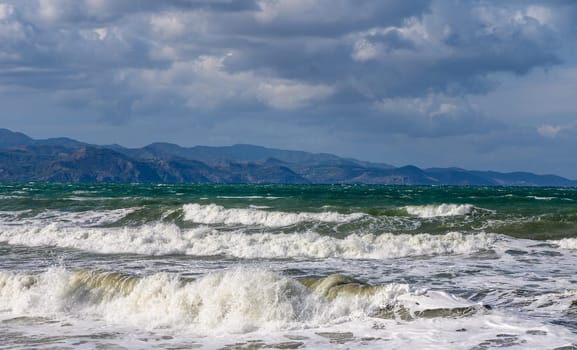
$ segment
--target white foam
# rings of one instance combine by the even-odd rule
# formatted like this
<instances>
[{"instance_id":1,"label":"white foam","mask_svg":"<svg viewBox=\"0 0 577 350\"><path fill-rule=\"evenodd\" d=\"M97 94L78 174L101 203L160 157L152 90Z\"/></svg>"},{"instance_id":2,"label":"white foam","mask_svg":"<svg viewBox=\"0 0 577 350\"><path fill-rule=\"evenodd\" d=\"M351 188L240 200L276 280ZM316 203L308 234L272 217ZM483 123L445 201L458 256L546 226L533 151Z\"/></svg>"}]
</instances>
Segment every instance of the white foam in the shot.
<instances>
[{"instance_id":1,"label":"white foam","mask_svg":"<svg viewBox=\"0 0 577 350\"><path fill-rule=\"evenodd\" d=\"M526 198L529 198L537 200L550 201L557 198L558 197L548 197L532 196L526 196Z\"/></svg>"},{"instance_id":2,"label":"white foam","mask_svg":"<svg viewBox=\"0 0 577 350\"><path fill-rule=\"evenodd\" d=\"M250 234L222 233L209 235L195 241L194 245L187 249L187 254L198 255L225 255L244 258L323 258L374 259L443 254L465 254L489 248L496 238L492 235L483 234L471 235L465 235L456 232L440 235L419 234L415 235L402 235L384 234L380 235L366 234L362 235L352 234L343 239L339 239L310 232L299 234Z\"/></svg>"},{"instance_id":3,"label":"white foam","mask_svg":"<svg viewBox=\"0 0 577 350\"><path fill-rule=\"evenodd\" d=\"M31 226L45 225L57 223L61 225L74 226L96 226L108 224L116 222L135 210L135 208L122 208L124 209L106 210L98 210L73 212L53 210L49 210L43 211L32 217L18 218L18 225Z\"/></svg>"},{"instance_id":4,"label":"white foam","mask_svg":"<svg viewBox=\"0 0 577 350\"><path fill-rule=\"evenodd\" d=\"M577 290L565 290L560 292L546 293L531 297L526 297L518 304L523 305L523 309L531 311L537 310L541 313L549 312L553 315L566 312L567 310L571 310L573 304L577 298ZM518 298L523 299L523 295Z\"/></svg>"},{"instance_id":5,"label":"white foam","mask_svg":"<svg viewBox=\"0 0 577 350\"><path fill-rule=\"evenodd\" d=\"M52 223L44 226L6 226L0 227L0 241L8 243L29 246L55 246L65 248L71 248L101 253L131 253L157 255L180 253L189 245L193 243L196 234L202 234L207 228L200 228L183 232L175 225L156 224L133 228L126 227L120 228L72 227L57 223Z\"/></svg>"},{"instance_id":6,"label":"white foam","mask_svg":"<svg viewBox=\"0 0 577 350\"><path fill-rule=\"evenodd\" d=\"M501 310L484 311L480 309L472 316L419 318L409 321L397 318L385 319L373 317L378 310L402 307L414 314L420 310L475 307L473 303L442 291L416 290L405 284L385 284L369 295L340 295L333 300L328 300L291 278L266 270L251 268L240 268L209 274L187 283L174 275L158 273L134 280L129 288L117 288L113 285L81 284L76 272L60 268L52 268L40 274L0 272L0 320L8 331L23 332L20 345L38 346L37 339L47 339L53 335L63 339L57 343L78 347L79 340L87 343L79 348L111 347L123 345L132 348L175 348L184 344L206 348L225 348L229 343L255 347L256 339L262 339L259 344L282 344L293 338L305 348L333 349L342 345L370 349L425 349L480 348L487 344L496 347L509 346L516 349L547 349L571 345L576 336L567 328L536 319L528 319L516 311L508 314ZM33 319L47 317L47 323L37 324ZM103 343L99 342L101 334L107 335ZM30 336L31 342L27 344L25 336Z\"/></svg>"},{"instance_id":7,"label":"white foam","mask_svg":"<svg viewBox=\"0 0 577 350\"><path fill-rule=\"evenodd\" d=\"M9 222L13 221L18 220L21 216L31 212L30 208L29 210L9 211L0 211L0 218L1 222Z\"/></svg>"},{"instance_id":8,"label":"white foam","mask_svg":"<svg viewBox=\"0 0 577 350\"><path fill-rule=\"evenodd\" d=\"M194 281L185 282L174 275L158 273L140 279L122 278L126 283L99 281L94 282L79 275L86 273L69 271L62 268L53 268L38 275L0 272L0 309L4 312L8 311L14 315L66 315L81 318L101 318L112 324L127 325L148 329L168 328L183 329L192 329L198 334L244 333L259 330L275 330L316 327L353 319L365 319L378 310L394 305L403 306L408 310L448 308L470 306L471 302L440 292L414 292L405 284L391 284L380 286L370 295L339 295L335 300L328 300L314 290L309 289L294 279L267 270L239 268L227 271L209 274Z\"/></svg>"},{"instance_id":9,"label":"white foam","mask_svg":"<svg viewBox=\"0 0 577 350\"><path fill-rule=\"evenodd\" d=\"M318 213L306 212L295 213L263 210L252 208L232 208L228 209L218 205L212 204L207 205L193 204L187 204L183 206L185 220L202 224L218 224L233 225L237 224L248 225L255 225L269 227L280 227L293 225L304 222L328 222L343 223L358 220L366 215L361 213L346 214L342 214L334 212L320 212Z\"/></svg>"},{"instance_id":10,"label":"white foam","mask_svg":"<svg viewBox=\"0 0 577 350\"><path fill-rule=\"evenodd\" d=\"M264 199L273 200L282 198L283 197L269 196L218 196L215 198L224 199Z\"/></svg>"},{"instance_id":11,"label":"white foam","mask_svg":"<svg viewBox=\"0 0 577 350\"><path fill-rule=\"evenodd\" d=\"M268 206L256 205L249 205L249 208L254 209L270 209L273 207Z\"/></svg>"},{"instance_id":12,"label":"white foam","mask_svg":"<svg viewBox=\"0 0 577 350\"><path fill-rule=\"evenodd\" d=\"M407 206L403 208L411 215L417 216L423 218L443 217L450 216L459 216L470 215L474 213L478 208L470 204L441 204L439 205Z\"/></svg>"},{"instance_id":13,"label":"white foam","mask_svg":"<svg viewBox=\"0 0 577 350\"><path fill-rule=\"evenodd\" d=\"M555 240L549 241L552 243L557 244L560 248L570 250L577 250L577 238L566 238L559 240Z\"/></svg>"},{"instance_id":14,"label":"white foam","mask_svg":"<svg viewBox=\"0 0 577 350\"><path fill-rule=\"evenodd\" d=\"M85 201L104 201L113 200L117 200L120 198L114 197L86 197L73 196L65 198L67 200L84 202ZM123 198L121 199L125 199L127 198Z\"/></svg>"},{"instance_id":15,"label":"white foam","mask_svg":"<svg viewBox=\"0 0 577 350\"><path fill-rule=\"evenodd\" d=\"M78 249L102 253L132 253L152 255L181 254L200 256L208 256L223 255L241 258L321 258L374 259L427 255L454 254L466 254L491 249L497 238L494 234L480 233L471 235L454 232L441 235L421 234L380 234L352 234L342 239L311 232L285 234L281 233L264 233L248 234L240 232L220 232L207 226L190 229L181 229L173 224L162 224L158 223L139 227L107 228L86 227L82 228L67 227L56 224L35 227L13 226L0 227L0 241L15 244L31 246L53 246Z\"/></svg>"}]
</instances>

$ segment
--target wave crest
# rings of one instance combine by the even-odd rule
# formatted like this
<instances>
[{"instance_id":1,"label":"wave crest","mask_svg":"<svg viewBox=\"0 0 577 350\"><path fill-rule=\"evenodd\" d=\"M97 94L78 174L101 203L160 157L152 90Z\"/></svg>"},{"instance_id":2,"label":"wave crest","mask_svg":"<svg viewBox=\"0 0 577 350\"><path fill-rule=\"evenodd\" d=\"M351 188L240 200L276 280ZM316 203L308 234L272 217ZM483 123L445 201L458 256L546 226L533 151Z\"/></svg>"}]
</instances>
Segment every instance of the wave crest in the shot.
<instances>
[{"instance_id":1,"label":"wave crest","mask_svg":"<svg viewBox=\"0 0 577 350\"><path fill-rule=\"evenodd\" d=\"M423 218L445 217L450 216L458 216L471 215L479 211L484 211L485 209L478 208L470 204L442 204L438 205L432 205L412 206L408 206L404 207L408 214Z\"/></svg>"},{"instance_id":2,"label":"wave crest","mask_svg":"<svg viewBox=\"0 0 577 350\"><path fill-rule=\"evenodd\" d=\"M182 254L198 256L214 256L221 255L242 258L323 258L374 259L453 254L467 254L490 249L497 239L496 235L487 233L467 234L452 232L443 235L421 234L351 234L342 239L312 232L294 233L263 233L223 232L207 227L200 227L192 229L182 229L173 224L157 224L131 228L69 228L53 224L42 227L29 228L4 226L0 232L0 241L29 246L53 246L78 249L101 253L131 253L151 255Z\"/></svg>"},{"instance_id":3,"label":"wave crest","mask_svg":"<svg viewBox=\"0 0 577 350\"><path fill-rule=\"evenodd\" d=\"M215 204L204 205L196 204L187 204L183 206L184 215L184 219L188 221L201 224L250 225L269 227L280 227L289 226L304 222L321 222L344 223L358 220L366 215L361 213L346 214L342 214L334 212L321 212L317 213L307 212L296 213L273 211L268 211L255 208L232 208L228 209Z\"/></svg>"},{"instance_id":4,"label":"wave crest","mask_svg":"<svg viewBox=\"0 0 577 350\"><path fill-rule=\"evenodd\" d=\"M577 238L566 238L559 240L551 241L551 243L557 244L560 248L570 250L577 250Z\"/></svg>"},{"instance_id":5,"label":"wave crest","mask_svg":"<svg viewBox=\"0 0 577 350\"><path fill-rule=\"evenodd\" d=\"M194 280L180 278L176 275L161 273L139 278L112 272L90 271L72 271L61 268L53 268L40 274L14 273L0 272L0 304L15 314L38 315L64 314L102 319L110 323L139 325L149 328L171 328L190 329L204 334L221 333L243 333L259 330L272 330L322 326L346 317L375 317L411 319L417 317L444 317L454 309L457 313L450 316L461 315L464 307L474 311L474 304L442 292L425 291L415 292L403 284L369 285L344 275L334 275L306 280L299 280L266 270L241 268L209 274Z\"/></svg>"}]
</instances>

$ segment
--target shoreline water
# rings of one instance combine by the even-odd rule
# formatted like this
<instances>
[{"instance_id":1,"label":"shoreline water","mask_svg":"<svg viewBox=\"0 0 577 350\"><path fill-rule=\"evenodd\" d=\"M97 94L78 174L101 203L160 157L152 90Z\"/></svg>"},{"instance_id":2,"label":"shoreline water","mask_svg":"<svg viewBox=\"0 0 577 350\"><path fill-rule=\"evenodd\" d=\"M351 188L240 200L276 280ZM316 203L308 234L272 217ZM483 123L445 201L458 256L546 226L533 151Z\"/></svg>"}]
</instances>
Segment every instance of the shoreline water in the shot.
<instances>
[{"instance_id":1,"label":"shoreline water","mask_svg":"<svg viewBox=\"0 0 577 350\"><path fill-rule=\"evenodd\" d=\"M278 186L22 184L0 186L0 337L5 348L193 348L222 349L294 348L423 348L488 349L506 346L521 349L564 349L577 345L577 228L577 189L553 188L446 188L354 186Z\"/></svg>"}]
</instances>

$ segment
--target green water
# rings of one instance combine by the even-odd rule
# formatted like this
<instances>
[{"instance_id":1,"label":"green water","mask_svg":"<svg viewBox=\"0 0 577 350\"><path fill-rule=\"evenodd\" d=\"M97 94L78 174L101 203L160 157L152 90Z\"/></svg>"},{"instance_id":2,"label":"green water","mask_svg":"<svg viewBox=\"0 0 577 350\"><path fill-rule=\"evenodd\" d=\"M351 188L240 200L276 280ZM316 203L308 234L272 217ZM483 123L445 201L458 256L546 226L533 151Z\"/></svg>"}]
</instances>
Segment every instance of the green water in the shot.
<instances>
[{"instance_id":1,"label":"green water","mask_svg":"<svg viewBox=\"0 0 577 350\"><path fill-rule=\"evenodd\" d=\"M159 185L137 184L49 184L27 183L23 184L0 184L0 212L18 212L17 220L32 218L48 211L86 213L105 210L131 209L131 212L115 221L105 223L109 226L136 226L152 222L170 222L182 227L195 226L183 219L183 205L193 203L204 205L214 204L226 209L238 208L269 212L297 213L306 212L317 213L330 211L342 214L365 213L362 219L339 225L327 223L304 223L278 229L283 232L299 231L314 225L316 231L337 236L345 236L351 233L425 233L438 234L454 231L469 233L482 231L538 240L577 237L577 188L435 187L284 185ZM436 212L427 217L410 212L409 207L427 207L432 210L444 204L454 206L455 212Z\"/></svg>"},{"instance_id":2,"label":"green water","mask_svg":"<svg viewBox=\"0 0 577 350\"><path fill-rule=\"evenodd\" d=\"M271 185L22 184L0 184L0 338L5 347L27 349L84 348L289 348L332 349L336 347L379 349L447 348L486 349L507 347L529 349L574 349L577 319L577 188L434 187Z\"/></svg>"}]
</instances>

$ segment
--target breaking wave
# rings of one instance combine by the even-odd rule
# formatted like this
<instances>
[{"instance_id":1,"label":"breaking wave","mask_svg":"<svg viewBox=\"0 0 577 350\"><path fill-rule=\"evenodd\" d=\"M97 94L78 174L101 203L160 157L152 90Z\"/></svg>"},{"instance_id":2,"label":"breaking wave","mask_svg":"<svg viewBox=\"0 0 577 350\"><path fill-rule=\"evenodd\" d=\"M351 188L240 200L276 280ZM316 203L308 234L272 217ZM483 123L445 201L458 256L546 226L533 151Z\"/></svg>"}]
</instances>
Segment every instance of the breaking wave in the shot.
<instances>
[{"instance_id":1,"label":"breaking wave","mask_svg":"<svg viewBox=\"0 0 577 350\"><path fill-rule=\"evenodd\" d=\"M137 210L136 208L121 208L123 209L105 210L96 210L72 212L53 210L46 210L36 213L31 210L15 211L0 211L0 218L3 223L13 223L24 226L44 225L50 223L57 223L68 226L98 226L110 224L118 221Z\"/></svg>"},{"instance_id":2,"label":"breaking wave","mask_svg":"<svg viewBox=\"0 0 577 350\"><path fill-rule=\"evenodd\" d=\"M61 268L53 268L39 274L0 272L0 307L14 314L38 316L60 314L81 318L94 317L112 324L135 325L149 329L162 328L191 329L202 334L224 333L244 333L259 330L300 329L325 325L344 317L362 319L369 317L410 319L425 317L461 316L476 312L480 306L443 292L425 291L415 292L405 284L393 284L372 286L343 275L332 275L325 277L299 280L265 270L240 268L206 275L196 280L182 279L175 275L160 273L138 278L117 273L88 270L72 271Z\"/></svg>"},{"instance_id":3,"label":"breaking wave","mask_svg":"<svg viewBox=\"0 0 577 350\"><path fill-rule=\"evenodd\" d=\"M228 209L215 204L204 205L196 204L187 204L183 206L184 215L184 219L188 221L201 224L250 225L255 225L269 227L278 227L289 226L304 222L321 222L344 223L358 220L366 215L361 213L343 214L332 212L321 212L317 213L307 212L296 213L273 211L268 211L255 208L232 208Z\"/></svg>"},{"instance_id":4,"label":"breaking wave","mask_svg":"<svg viewBox=\"0 0 577 350\"><path fill-rule=\"evenodd\" d=\"M404 207L408 214L423 218L445 217L450 216L458 216L471 215L477 212L488 211L485 209L478 208L470 204L442 204L438 205L432 205L412 206L408 206Z\"/></svg>"},{"instance_id":5,"label":"breaking wave","mask_svg":"<svg viewBox=\"0 0 577 350\"><path fill-rule=\"evenodd\" d=\"M564 238L564 239L553 241L550 242L556 244L560 247L560 248L570 250L577 250L577 238Z\"/></svg>"},{"instance_id":6,"label":"breaking wave","mask_svg":"<svg viewBox=\"0 0 577 350\"><path fill-rule=\"evenodd\" d=\"M65 227L55 224L34 227L6 226L0 228L0 242L30 246L52 246L77 249L101 253L130 253L152 255L183 254L198 256L215 256L220 255L241 258L322 258L373 259L428 255L467 254L490 249L497 240L497 235L487 233L467 234L452 232L442 235L420 234L351 234L342 239L313 232L291 233L264 233L222 232L209 227L182 229L173 224L158 224L137 227L107 228L88 227L84 228Z\"/></svg>"}]
</instances>

